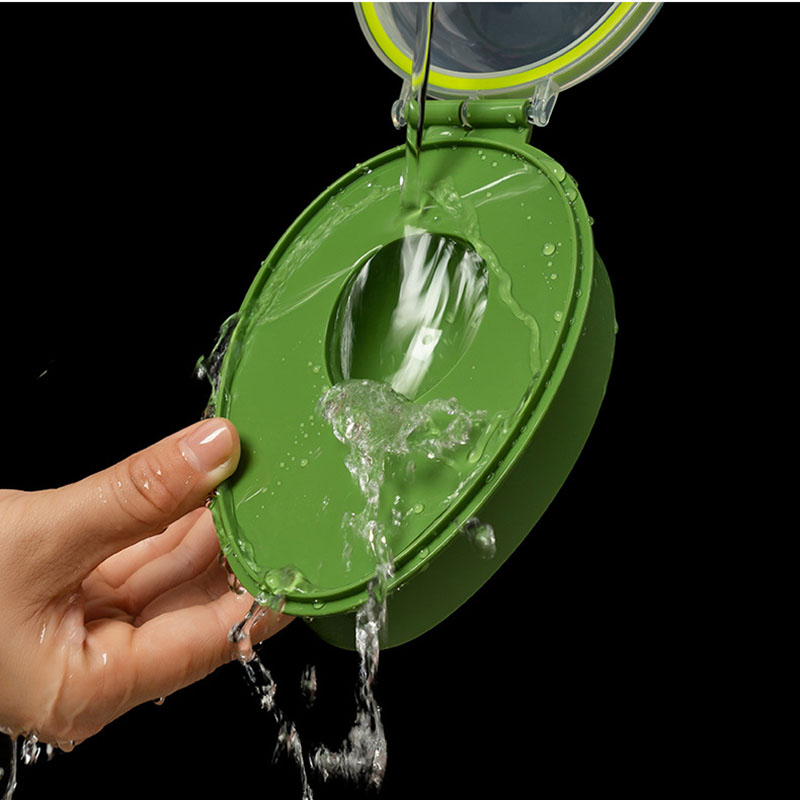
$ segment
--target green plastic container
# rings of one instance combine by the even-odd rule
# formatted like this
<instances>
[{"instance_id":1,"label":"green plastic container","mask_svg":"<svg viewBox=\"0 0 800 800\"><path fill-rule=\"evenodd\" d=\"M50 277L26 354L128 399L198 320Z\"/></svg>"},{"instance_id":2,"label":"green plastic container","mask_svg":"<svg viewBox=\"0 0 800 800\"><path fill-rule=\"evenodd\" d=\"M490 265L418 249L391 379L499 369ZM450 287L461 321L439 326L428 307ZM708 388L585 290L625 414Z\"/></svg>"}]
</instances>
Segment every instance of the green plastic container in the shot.
<instances>
[{"instance_id":1,"label":"green plastic container","mask_svg":"<svg viewBox=\"0 0 800 800\"><path fill-rule=\"evenodd\" d=\"M399 243L409 236L435 244L442 237L473 253L481 292L476 325L453 314L438 321L428 369L407 391L414 403L454 396L463 408L485 412L472 441L446 458L399 463L388 469L384 489L398 524L387 526L396 569L389 585L387 647L403 643L430 629L456 609L498 569L534 526L563 483L581 451L600 406L611 367L615 334L614 304L608 275L594 248L590 218L573 179L551 158L528 144L532 125L546 123L558 91L556 71L531 81L532 65L520 62L516 98L506 73L502 91L465 100L430 83L431 94L451 98L427 103L422 155L426 182L436 187L415 231L401 213L399 186L406 154L402 145L360 164L313 201L287 231L264 262L232 324L212 401L216 413L232 420L240 433L243 457L236 473L221 486L211 505L223 551L241 584L256 597L284 596L286 613L305 617L323 639L345 648L354 648L354 611L364 602L376 565L367 548L347 544L342 519L364 508L364 497L344 464L348 451L320 416L317 405L325 387L347 377L386 381L390 356L383 321L397 304L403 277L397 270ZM657 7L640 4L597 4L597 17L581 36L594 38L590 48L573 43L587 75L604 64L647 23ZM357 13L371 42L394 67L402 40L387 14L402 14L404 4L362 4ZM496 555L485 559L465 532L476 517L496 532ZM366 286L363 307L355 316L345 314L355 284ZM343 355L340 343L344 323L356 326L354 352ZM579 65L561 60L563 73L576 83ZM443 74L433 47L432 76ZM391 47L386 30L398 34Z\"/></svg>"}]
</instances>

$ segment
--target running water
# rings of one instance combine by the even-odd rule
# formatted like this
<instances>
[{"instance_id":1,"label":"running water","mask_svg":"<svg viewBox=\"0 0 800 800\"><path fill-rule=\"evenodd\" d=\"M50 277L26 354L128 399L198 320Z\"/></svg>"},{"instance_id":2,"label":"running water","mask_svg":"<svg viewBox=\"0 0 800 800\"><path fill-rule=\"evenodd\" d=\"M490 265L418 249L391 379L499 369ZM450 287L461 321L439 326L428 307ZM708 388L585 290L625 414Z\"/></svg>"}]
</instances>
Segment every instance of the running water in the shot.
<instances>
[{"instance_id":1,"label":"running water","mask_svg":"<svg viewBox=\"0 0 800 800\"><path fill-rule=\"evenodd\" d=\"M17 760L18 756L17 737L12 735L9 740L10 748L10 756L8 773L7 777L4 770L0 767L0 780L6 778L6 788L2 796L2 800L12 800L17 784Z\"/></svg>"},{"instance_id":2,"label":"running water","mask_svg":"<svg viewBox=\"0 0 800 800\"><path fill-rule=\"evenodd\" d=\"M313 793L310 785L302 743L294 722L286 717L276 702L277 685L270 671L258 656L252 644L251 633L253 628L261 618L272 610L281 614L285 601L281 596L268 597L260 594L255 600L244 619L231 628L228 635L228 640L237 646L238 659L242 665L262 709L270 713L278 728L278 733L273 759L274 762L283 750L296 764L300 772L302 788L302 800L313 800Z\"/></svg>"},{"instance_id":3,"label":"running water","mask_svg":"<svg viewBox=\"0 0 800 800\"><path fill-rule=\"evenodd\" d=\"M419 211L423 204L423 189L420 158L422 144L424 113L430 63L430 50L435 9L435 2L417 3L416 36L409 97L407 107L411 113L406 112L406 149L405 168L401 183L401 205L406 211L413 212Z\"/></svg>"},{"instance_id":4,"label":"running water","mask_svg":"<svg viewBox=\"0 0 800 800\"><path fill-rule=\"evenodd\" d=\"M330 424L337 439L349 447L345 465L359 486L365 502L365 509L346 518L342 527L354 530L366 543L376 563L375 577L369 583L367 600L356 613L355 641L360 663L356 719L347 739L337 752L320 746L310 759L325 779L335 776L364 781L377 788L382 784L386 766L386 740L374 688L379 659L381 633L386 625L388 588L395 571L386 522L381 520L381 491L389 462L410 463L417 454L435 460L468 443L475 423L484 418L482 412L468 412L453 398L432 400L423 404L416 404L396 392L387 384L367 379L343 381L327 390L319 401L319 413Z\"/></svg>"}]
</instances>

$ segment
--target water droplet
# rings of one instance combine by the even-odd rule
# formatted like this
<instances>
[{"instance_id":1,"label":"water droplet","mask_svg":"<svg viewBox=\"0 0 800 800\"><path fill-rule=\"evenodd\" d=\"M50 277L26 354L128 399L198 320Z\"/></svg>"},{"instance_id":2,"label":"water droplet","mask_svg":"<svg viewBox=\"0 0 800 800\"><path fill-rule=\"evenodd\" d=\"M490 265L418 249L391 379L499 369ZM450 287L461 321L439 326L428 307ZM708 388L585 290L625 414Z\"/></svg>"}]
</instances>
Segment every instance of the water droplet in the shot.
<instances>
[{"instance_id":1,"label":"water droplet","mask_svg":"<svg viewBox=\"0 0 800 800\"><path fill-rule=\"evenodd\" d=\"M325 604L326 604L324 600L319 599L315 599L312 604L314 608L318 610L324 608Z\"/></svg>"},{"instance_id":2,"label":"water droplet","mask_svg":"<svg viewBox=\"0 0 800 800\"><path fill-rule=\"evenodd\" d=\"M496 541L494 531L491 525L485 524L475 517L473 517L466 522L461 530L462 532L476 548L482 558L493 558L496 553Z\"/></svg>"},{"instance_id":3,"label":"water droplet","mask_svg":"<svg viewBox=\"0 0 800 800\"><path fill-rule=\"evenodd\" d=\"M421 514L424 510L424 506L422 503L418 503L413 506L412 511L416 514Z\"/></svg>"},{"instance_id":4,"label":"water droplet","mask_svg":"<svg viewBox=\"0 0 800 800\"><path fill-rule=\"evenodd\" d=\"M563 313L559 310L554 313L554 319L557 323L561 321L563 317Z\"/></svg>"},{"instance_id":5,"label":"water droplet","mask_svg":"<svg viewBox=\"0 0 800 800\"><path fill-rule=\"evenodd\" d=\"M556 248L554 244L550 242L548 242L543 245L542 251L545 256L548 256L554 253Z\"/></svg>"},{"instance_id":6,"label":"water droplet","mask_svg":"<svg viewBox=\"0 0 800 800\"><path fill-rule=\"evenodd\" d=\"M304 458L302 458L299 463L300 467L304 467L307 466L308 462L308 459Z\"/></svg>"},{"instance_id":7,"label":"water droplet","mask_svg":"<svg viewBox=\"0 0 800 800\"><path fill-rule=\"evenodd\" d=\"M496 161L492 161L491 164L492 167L496 167L498 166L498 162Z\"/></svg>"}]
</instances>

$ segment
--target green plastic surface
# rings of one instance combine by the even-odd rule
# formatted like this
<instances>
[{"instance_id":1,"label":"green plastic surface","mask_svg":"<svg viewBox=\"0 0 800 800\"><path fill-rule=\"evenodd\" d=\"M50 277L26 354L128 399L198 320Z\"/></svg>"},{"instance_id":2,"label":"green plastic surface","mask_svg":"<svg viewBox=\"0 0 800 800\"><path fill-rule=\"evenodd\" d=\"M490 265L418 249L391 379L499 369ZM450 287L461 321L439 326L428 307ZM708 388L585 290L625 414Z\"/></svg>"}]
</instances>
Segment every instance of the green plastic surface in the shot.
<instances>
[{"instance_id":1,"label":"green plastic surface","mask_svg":"<svg viewBox=\"0 0 800 800\"><path fill-rule=\"evenodd\" d=\"M390 583L388 647L414 638L447 616L484 583L529 532L568 475L596 416L609 374L614 342L613 300L607 276L594 250L590 221L575 183L555 161L522 141L527 133L514 123L509 129L477 129L449 137L446 124L427 131L423 156L426 182L444 186L472 216L470 225L454 225L452 214L438 212L434 201L423 216L425 229L455 238L497 258L489 271L486 310L467 348L452 348L448 360L414 402L453 397L466 409L485 411L487 423L478 448L467 446L443 461L417 462L413 482L400 470L387 472L385 495L401 498L402 525L390 527L396 574ZM366 547L353 546L345 559L343 517L364 508L364 498L344 464L346 449L316 412L322 391L339 377L329 345L342 292L366 260L409 234L400 207L399 185L404 163L403 147L379 155L348 173L312 203L283 236L264 263L242 304L212 400L218 414L234 421L242 441L242 461L236 473L222 485L211 505L224 554L244 587L255 596L284 594L286 613L313 618L313 627L324 639L343 647L353 647L353 611L364 602L376 566ZM460 530L474 516L495 527L497 555L484 560ZM387 309L391 304L391 260L387 255ZM365 356L366 372L382 358ZM379 380L380 374L353 375Z\"/></svg>"}]
</instances>

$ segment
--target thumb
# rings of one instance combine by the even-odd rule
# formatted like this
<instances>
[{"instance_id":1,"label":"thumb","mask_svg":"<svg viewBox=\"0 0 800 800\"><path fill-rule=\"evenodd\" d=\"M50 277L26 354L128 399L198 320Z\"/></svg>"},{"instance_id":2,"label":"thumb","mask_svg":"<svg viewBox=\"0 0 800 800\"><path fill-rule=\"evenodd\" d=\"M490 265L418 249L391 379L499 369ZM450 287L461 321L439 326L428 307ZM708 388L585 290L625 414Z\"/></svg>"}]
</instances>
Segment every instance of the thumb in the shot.
<instances>
[{"instance_id":1,"label":"thumb","mask_svg":"<svg viewBox=\"0 0 800 800\"><path fill-rule=\"evenodd\" d=\"M83 577L109 556L141 539L160 532L168 525L202 504L209 493L236 469L240 453L239 438L233 425L223 418L212 418L196 424L168 437L108 469L75 483L45 494L42 499L47 505L45 513L49 519L50 543L59 550L56 562L71 570L80 569Z\"/></svg>"}]
</instances>

